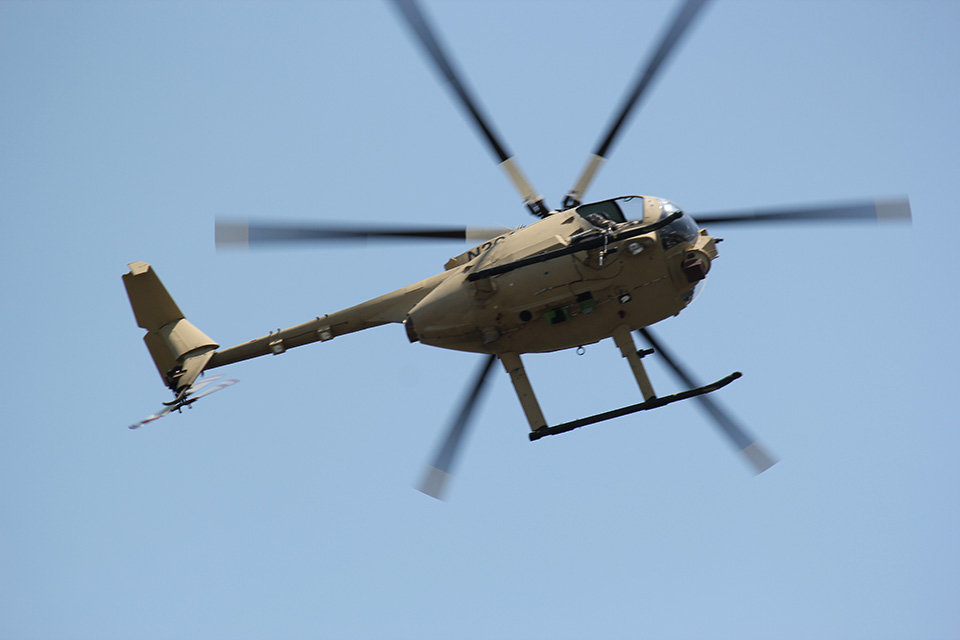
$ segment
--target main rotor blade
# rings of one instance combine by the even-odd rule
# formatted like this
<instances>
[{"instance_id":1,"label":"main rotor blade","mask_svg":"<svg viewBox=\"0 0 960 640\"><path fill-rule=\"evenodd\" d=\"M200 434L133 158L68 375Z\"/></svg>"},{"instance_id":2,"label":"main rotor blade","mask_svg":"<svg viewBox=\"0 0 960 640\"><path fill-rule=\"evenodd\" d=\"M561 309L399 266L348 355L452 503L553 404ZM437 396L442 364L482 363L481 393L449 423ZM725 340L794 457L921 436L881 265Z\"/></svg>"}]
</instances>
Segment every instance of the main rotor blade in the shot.
<instances>
[{"instance_id":1,"label":"main rotor blade","mask_svg":"<svg viewBox=\"0 0 960 640\"><path fill-rule=\"evenodd\" d=\"M909 200L905 197L892 199L867 201L845 204L836 204L763 209L755 209L722 213L692 214L696 221L704 225L718 224L773 223L808 221L827 222L857 220L873 220L879 222L902 221L911 222L911 212Z\"/></svg>"},{"instance_id":2,"label":"main rotor blade","mask_svg":"<svg viewBox=\"0 0 960 640\"><path fill-rule=\"evenodd\" d=\"M393 0L403 17L439 70L450 84L464 109L471 117L509 178L524 199L524 203L533 214L543 218L549 214L549 209L522 172L512 154L498 136L488 118L484 117L477 103L473 98L455 68L450 58L445 52L434 32L415 0Z\"/></svg>"},{"instance_id":3,"label":"main rotor blade","mask_svg":"<svg viewBox=\"0 0 960 640\"><path fill-rule=\"evenodd\" d=\"M564 209L579 205L596 172L606 157L618 134L663 64L687 31L689 27L707 0L686 0L675 15L669 27L663 34L657 47L649 59L641 68L631 91L625 99L619 111L590 158L585 168L574 186L564 199Z\"/></svg>"},{"instance_id":4,"label":"main rotor blade","mask_svg":"<svg viewBox=\"0 0 960 640\"><path fill-rule=\"evenodd\" d=\"M509 228L485 228L373 227L335 224L293 224L253 223L242 221L226 221L217 219L215 230L215 241L218 249L244 248L267 245L344 242L375 239L380 241L401 240L487 240L511 232Z\"/></svg>"},{"instance_id":5,"label":"main rotor blade","mask_svg":"<svg viewBox=\"0 0 960 640\"><path fill-rule=\"evenodd\" d=\"M721 407L710 395L701 395L694 398L713 420L759 474L775 464L776 460L725 411ZM653 336L649 329L640 329L639 332L662 357L673 370L681 381L690 388L697 388L699 384L669 352L664 349L662 343Z\"/></svg>"},{"instance_id":6,"label":"main rotor blade","mask_svg":"<svg viewBox=\"0 0 960 640\"><path fill-rule=\"evenodd\" d=\"M453 465L477 403L496 357L491 354L486 360L479 371L472 388L465 397L463 404L448 432L442 445L438 451L432 464L418 489L422 492L442 501L445 487L451 476Z\"/></svg>"}]
</instances>

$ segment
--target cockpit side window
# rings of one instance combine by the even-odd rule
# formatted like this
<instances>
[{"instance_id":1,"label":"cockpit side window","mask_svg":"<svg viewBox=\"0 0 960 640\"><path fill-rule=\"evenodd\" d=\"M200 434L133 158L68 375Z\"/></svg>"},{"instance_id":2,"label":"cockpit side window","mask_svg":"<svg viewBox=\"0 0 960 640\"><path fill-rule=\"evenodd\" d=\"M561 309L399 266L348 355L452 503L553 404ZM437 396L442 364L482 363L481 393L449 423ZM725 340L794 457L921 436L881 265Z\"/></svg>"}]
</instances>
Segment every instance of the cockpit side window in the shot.
<instances>
[{"instance_id":1,"label":"cockpit side window","mask_svg":"<svg viewBox=\"0 0 960 640\"><path fill-rule=\"evenodd\" d=\"M625 218L634 221L643 221L645 214L644 198L641 196L627 196L618 198L617 197L616 202Z\"/></svg>"},{"instance_id":2,"label":"cockpit side window","mask_svg":"<svg viewBox=\"0 0 960 640\"><path fill-rule=\"evenodd\" d=\"M589 221L592 214L598 215L607 220L614 223L624 223L626 220L617 203L613 200L606 201L582 205L577 208L577 213Z\"/></svg>"}]
</instances>

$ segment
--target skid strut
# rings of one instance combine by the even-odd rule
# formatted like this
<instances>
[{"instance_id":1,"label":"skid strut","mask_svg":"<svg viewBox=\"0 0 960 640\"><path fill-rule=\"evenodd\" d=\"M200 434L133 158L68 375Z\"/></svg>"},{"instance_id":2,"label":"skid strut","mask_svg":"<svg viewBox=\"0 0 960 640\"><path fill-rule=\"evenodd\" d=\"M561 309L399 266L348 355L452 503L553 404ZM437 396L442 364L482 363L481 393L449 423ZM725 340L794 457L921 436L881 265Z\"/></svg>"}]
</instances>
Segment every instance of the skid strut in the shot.
<instances>
[{"instance_id":1,"label":"skid strut","mask_svg":"<svg viewBox=\"0 0 960 640\"><path fill-rule=\"evenodd\" d=\"M617 328L613 334L613 338L623 357L627 359L645 401L643 402L557 425L552 427L548 425L525 371L520 355L516 353L502 353L497 355L509 375L530 427L529 440L534 441L546 436L564 433L585 426L642 411L653 409L718 390L742 376L741 372L735 372L722 379L710 384L662 397L657 397L641 361L646 352L637 352L629 327L624 325Z\"/></svg>"},{"instance_id":2,"label":"skid strut","mask_svg":"<svg viewBox=\"0 0 960 640\"><path fill-rule=\"evenodd\" d=\"M664 397L654 397L643 402L576 420L551 427L544 426L530 432L529 439L534 441L546 436L564 433L588 425L645 410L654 409L676 402L715 391L727 385L743 375L739 372L735 372L726 377L710 384Z\"/></svg>"},{"instance_id":3,"label":"skid strut","mask_svg":"<svg viewBox=\"0 0 960 640\"><path fill-rule=\"evenodd\" d=\"M643 398L648 401L656 397L656 394L643 365L641 352L638 351L634 342L630 328L625 325L621 325L613 332L613 338L623 357L627 359L633 373L640 388Z\"/></svg>"},{"instance_id":4,"label":"skid strut","mask_svg":"<svg viewBox=\"0 0 960 640\"><path fill-rule=\"evenodd\" d=\"M532 431L546 427L547 423L528 379L519 354L513 353L503 353L498 356L509 375Z\"/></svg>"}]
</instances>

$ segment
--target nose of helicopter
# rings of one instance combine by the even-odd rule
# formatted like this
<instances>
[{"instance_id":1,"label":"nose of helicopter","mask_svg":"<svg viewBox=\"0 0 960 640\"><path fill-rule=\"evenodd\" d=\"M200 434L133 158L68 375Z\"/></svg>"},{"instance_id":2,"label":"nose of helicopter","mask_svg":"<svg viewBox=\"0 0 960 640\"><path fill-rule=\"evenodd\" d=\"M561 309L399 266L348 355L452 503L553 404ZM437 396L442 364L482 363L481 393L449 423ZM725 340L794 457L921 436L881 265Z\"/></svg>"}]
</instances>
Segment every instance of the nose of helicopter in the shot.
<instances>
[{"instance_id":1,"label":"nose of helicopter","mask_svg":"<svg viewBox=\"0 0 960 640\"><path fill-rule=\"evenodd\" d=\"M699 282L705 278L710 268L710 260L705 254L699 251L693 251L686 255L681 265L681 270L688 282L693 283Z\"/></svg>"}]
</instances>

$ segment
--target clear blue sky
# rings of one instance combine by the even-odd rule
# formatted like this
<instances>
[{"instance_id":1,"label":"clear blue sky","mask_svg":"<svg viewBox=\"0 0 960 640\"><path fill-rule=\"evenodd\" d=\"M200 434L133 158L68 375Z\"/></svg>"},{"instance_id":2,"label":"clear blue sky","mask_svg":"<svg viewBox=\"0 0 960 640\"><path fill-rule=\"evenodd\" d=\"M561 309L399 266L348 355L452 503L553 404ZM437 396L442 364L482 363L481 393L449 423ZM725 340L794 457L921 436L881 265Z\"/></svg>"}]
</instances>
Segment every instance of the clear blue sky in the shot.
<instances>
[{"instance_id":1,"label":"clear blue sky","mask_svg":"<svg viewBox=\"0 0 960 640\"><path fill-rule=\"evenodd\" d=\"M907 194L913 204L914 226L729 229L701 298L659 332L705 380L743 370L744 377L716 395L782 459L776 467L755 478L693 406L676 405L533 443L506 375L498 369L446 504L413 490L479 358L408 343L401 326L390 326L234 366L241 383L135 433L125 428L168 398L142 343L120 281L129 261L150 261L191 320L226 346L362 301L437 272L464 244L215 253L212 221L219 215L282 220L519 225L532 221L389 6L379 2L3 2L0 6L0 271L5 335L0 442L0 637L5 639L248 638L956 638L960 632L960 520L958 516L957 289L960 3L953 1L717 1L710 4L617 145L588 195L596 200L634 192L671 198L690 212ZM538 189L555 205L571 185L674 2L428 2L426 6L478 95ZM613 344L526 359L548 419L555 423L638 401L636 385ZM678 390L665 369L650 366L658 392Z\"/></svg>"}]
</instances>

